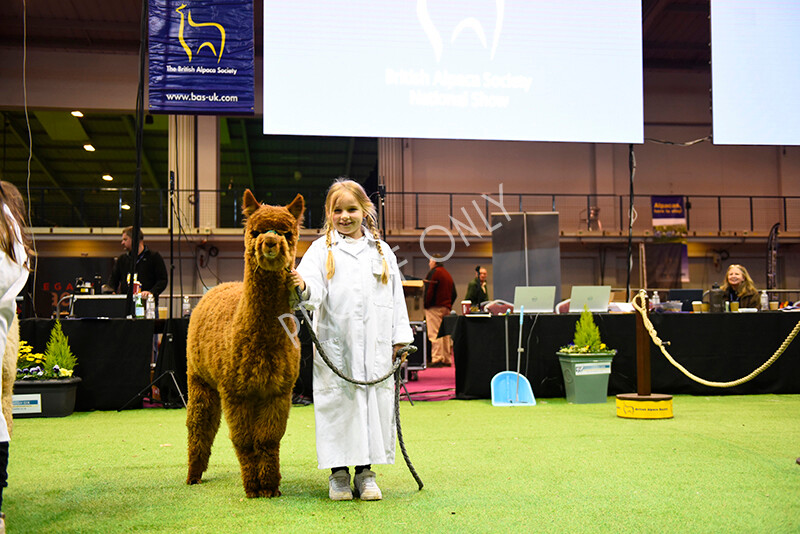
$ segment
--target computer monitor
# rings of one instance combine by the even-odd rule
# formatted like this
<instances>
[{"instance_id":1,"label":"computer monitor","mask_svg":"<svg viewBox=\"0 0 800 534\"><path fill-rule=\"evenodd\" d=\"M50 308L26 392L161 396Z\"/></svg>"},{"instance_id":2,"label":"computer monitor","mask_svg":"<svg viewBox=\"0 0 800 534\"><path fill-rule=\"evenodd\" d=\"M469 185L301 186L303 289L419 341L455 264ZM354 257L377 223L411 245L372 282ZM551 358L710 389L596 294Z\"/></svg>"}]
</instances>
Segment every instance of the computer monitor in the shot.
<instances>
[{"instance_id":1,"label":"computer monitor","mask_svg":"<svg viewBox=\"0 0 800 534\"><path fill-rule=\"evenodd\" d=\"M592 312L607 312L610 300L611 290L611 286L573 286L570 297L569 312L582 312L585 305Z\"/></svg>"},{"instance_id":2,"label":"computer monitor","mask_svg":"<svg viewBox=\"0 0 800 534\"><path fill-rule=\"evenodd\" d=\"M701 301L703 296L703 289L670 289L668 295L668 301L682 301L682 307L680 311L693 312L692 301Z\"/></svg>"},{"instance_id":3,"label":"computer monitor","mask_svg":"<svg viewBox=\"0 0 800 534\"><path fill-rule=\"evenodd\" d=\"M522 313L553 313L555 301L555 286L518 286L515 288L514 303L514 311L519 314L522 309Z\"/></svg>"}]
</instances>

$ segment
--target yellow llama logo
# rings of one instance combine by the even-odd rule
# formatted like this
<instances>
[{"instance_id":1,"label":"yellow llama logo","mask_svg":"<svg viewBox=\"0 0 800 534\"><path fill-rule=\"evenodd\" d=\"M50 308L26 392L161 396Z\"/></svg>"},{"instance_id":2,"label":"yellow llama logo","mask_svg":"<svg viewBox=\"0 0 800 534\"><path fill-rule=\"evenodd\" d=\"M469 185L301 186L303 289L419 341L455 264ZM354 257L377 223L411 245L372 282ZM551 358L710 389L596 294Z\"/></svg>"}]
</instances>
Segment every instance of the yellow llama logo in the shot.
<instances>
[{"instance_id":1,"label":"yellow llama logo","mask_svg":"<svg viewBox=\"0 0 800 534\"><path fill-rule=\"evenodd\" d=\"M204 47L208 47L214 56L218 58L218 63L220 62L225 47L226 33L223 26L214 22L197 23L193 21L191 11L188 9L185 17L183 11L187 4L183 4L175 10L181 16L178 36L180 42L191 62L193 57L193 52L186 42L184 36L185 28L185 24L188 19L188 25L195 28L210 27L216 28L219 32L220 40L220 49L218 54L212 42L208 41L203 42L197 49L195 53L199 54ZM216 37L216 32L212 32L214 33Z\"/></svg>"}]
</instances>

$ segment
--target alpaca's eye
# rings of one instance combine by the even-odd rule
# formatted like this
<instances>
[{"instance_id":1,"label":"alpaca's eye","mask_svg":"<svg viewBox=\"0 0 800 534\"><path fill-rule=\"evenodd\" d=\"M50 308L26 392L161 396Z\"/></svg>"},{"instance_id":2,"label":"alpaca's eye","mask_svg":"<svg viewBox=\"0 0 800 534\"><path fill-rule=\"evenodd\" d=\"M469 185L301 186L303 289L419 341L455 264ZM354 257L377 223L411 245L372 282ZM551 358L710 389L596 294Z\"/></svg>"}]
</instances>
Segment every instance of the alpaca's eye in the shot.
<instances>
[{"instance_id":1,"label":"alpaca's eye","mask_svg":"<svg viewBox=\"0 0 800 534\"><path fill-rule=\"evenodd\" d=\"M293 237L293 235L291 232L287 232L284 234L284 238L288 241L291 241Z\"/></svg>"},{"instance_id":2,"label":"alpaca's eye","mask_svg":"<svg viewBox=\"0 0 800 534\"><path fill-rule=\"evenodd\" d=\"M251 236L254 240L255 239L260 235L260 232L255 230L253 231L251 231Z\"/></svg>"}]
</instances>

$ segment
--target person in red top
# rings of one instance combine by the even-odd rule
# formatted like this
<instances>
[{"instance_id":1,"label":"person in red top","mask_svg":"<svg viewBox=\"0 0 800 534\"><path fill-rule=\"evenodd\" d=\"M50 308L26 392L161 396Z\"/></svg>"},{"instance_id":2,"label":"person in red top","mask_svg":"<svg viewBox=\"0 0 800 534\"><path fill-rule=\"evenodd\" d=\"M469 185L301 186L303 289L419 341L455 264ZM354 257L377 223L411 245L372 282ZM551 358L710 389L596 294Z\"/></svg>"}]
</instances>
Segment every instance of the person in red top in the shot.
<instances>
[{"instance_id":1,"label":"person in red top","mask_svg":"<svg viewBox=\"0 0 800 534\"><path fill-rule=\"evenodd\" d=\"M429 259L429 271L425 279L425 290L424 307L428 337L432 344L431 367L451 367L452 341L450 336L439 337L438 334L443 317L449 313L456 298L456 291L454 282L451 275L443 266L441 257L435 256Z\"/></svg>"}]
</instances>

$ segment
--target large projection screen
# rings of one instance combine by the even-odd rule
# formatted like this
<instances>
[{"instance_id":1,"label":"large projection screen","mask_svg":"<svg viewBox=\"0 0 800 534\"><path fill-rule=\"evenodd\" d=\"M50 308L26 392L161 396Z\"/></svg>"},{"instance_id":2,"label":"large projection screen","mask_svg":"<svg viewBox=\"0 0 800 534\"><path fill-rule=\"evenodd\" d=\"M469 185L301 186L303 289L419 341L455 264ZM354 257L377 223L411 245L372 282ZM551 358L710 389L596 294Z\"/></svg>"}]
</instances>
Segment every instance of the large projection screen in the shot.
<instances>
[{"instance_id":1,"label":"large projection screen","mask_svg":"<svg viewBox=\"0 0 800 534\"><path fill-rule=\"evenodd\" d=\"M641 0L565 0L557 2L488 0L480 1L391 0L264 0L264 134L276 134L421 138L640 143L643 139L642 52Z\"/></svg>"},{"instance_id":2,"label":"large projection screen","mask_svg":"<svg viewBox=\"0 0 800 534\"><path fill-rule=\"evenodd\" d=\"M800 2L781 0L711 0L712 92L713 141L717 144L762 145L800 145L800 49Z\"/></svg>"}]
</instances>

